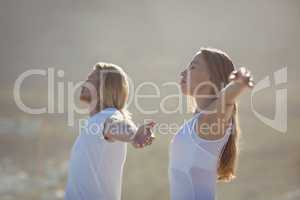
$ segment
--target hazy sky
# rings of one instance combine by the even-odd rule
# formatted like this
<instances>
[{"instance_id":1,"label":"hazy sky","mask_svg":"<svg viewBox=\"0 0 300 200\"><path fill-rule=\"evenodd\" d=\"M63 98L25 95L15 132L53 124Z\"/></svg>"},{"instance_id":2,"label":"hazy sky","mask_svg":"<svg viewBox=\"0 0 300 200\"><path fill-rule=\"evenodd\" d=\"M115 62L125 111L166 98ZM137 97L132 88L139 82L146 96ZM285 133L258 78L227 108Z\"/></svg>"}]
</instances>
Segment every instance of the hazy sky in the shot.
<instances>
[{"instance_id":1,"label":"hazy sky","mask_svg":"<svg viewBox=\"0 0 300 200\"><path fill-rule=\"evenodd\" d=\"M250 69L258 80L285 66L288 66L288 80L292 89L298 81L297 74L299 72L298 63L300 41L299 37L300 1L296 0L244 1L144 1L110 1L91 0L87 1L71 0L56 1L36 0L1 0L0 5L0 90L3 97L8 90L10 95L16 78L23 72L29 69L45 69L50 67L65 70L65 78L57 81L83 80L93 64L99 61L107 61L121 65L136 82L153 81L159 83L167 81L177 81L180 70L189 63L194 53L202 46L209 46L223 49L231 56L237 67L244 65ZM47 82L41 77L32 77L24 83L23 91L27 91L28 95L44 93Z\"/></svg>"}]
</instances>

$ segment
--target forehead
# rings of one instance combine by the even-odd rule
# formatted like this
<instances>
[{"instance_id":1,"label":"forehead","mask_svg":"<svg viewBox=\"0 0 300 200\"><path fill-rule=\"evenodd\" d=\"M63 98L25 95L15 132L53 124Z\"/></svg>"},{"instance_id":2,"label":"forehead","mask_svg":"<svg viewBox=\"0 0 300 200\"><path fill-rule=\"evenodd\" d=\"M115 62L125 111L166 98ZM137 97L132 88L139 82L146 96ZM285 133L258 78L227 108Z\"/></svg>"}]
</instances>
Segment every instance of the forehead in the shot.
<instances>
[{"instance_id":1,"label":"forehead","mask_svg":"<svg viewBox=\"0 0 300 200\"><path fill-rule=\"evenodd\" d=\"M206 64L203 54L200 53L202 52L198 52L198 54L197 52L193 59L191 63L191 64L200 65L205 65Z\"/></svg>"}]
</instances>

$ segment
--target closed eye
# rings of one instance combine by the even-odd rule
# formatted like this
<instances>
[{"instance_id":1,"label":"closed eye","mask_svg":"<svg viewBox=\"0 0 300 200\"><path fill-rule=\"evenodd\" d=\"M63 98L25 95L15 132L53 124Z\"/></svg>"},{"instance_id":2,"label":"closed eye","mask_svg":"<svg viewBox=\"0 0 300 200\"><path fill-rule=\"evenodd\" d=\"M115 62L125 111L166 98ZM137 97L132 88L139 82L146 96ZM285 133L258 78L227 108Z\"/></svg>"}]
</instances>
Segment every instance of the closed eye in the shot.
<instances>
[{"instance_id":1,"label":"closed eye","mask_svg":"<svg viewBox=\"0 0 300 200\"><path fill-rule=\"evenodd\" d=\"M190 69L195 69L196 68L193 64L192 66L191 64Z\"/></svg>"}]
</instances>

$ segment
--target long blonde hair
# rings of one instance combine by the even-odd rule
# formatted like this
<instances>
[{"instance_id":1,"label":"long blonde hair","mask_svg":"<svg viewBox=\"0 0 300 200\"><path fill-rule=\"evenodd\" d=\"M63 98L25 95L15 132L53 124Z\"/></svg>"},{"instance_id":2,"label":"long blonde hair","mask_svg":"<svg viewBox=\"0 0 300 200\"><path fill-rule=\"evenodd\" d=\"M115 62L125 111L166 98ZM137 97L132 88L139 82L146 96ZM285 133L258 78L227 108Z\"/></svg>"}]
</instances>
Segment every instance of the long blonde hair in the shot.
<instances>
[{"instance_id":1,"label":"long blonde hair","mask_svg":"<svg viewBox=\"0 0 300 200\"><path fill-rule=\"evenodd\" d=\"M240 133L238 118L238 110L237 103L235 103L233 112L232 117L232 122L233 128L228 140L224 147L221 155L220 156L219 164L217 172L218 172L218 181L229 181L235 178L235 174L237 162L238 152L239 154L238 145L238 141ZM208 66L211 79L210 81L216 86L218 87L219 91L229 83L229 77L230 73L234 70L234 66L230 58L226 53L222 51L217 49L207 48L201 48L199 53L203 56Z\"/></svg>"},{"instance_id":2,"label":"long blonde hair","mask_svg":"<svg viewBox=\"0 0 300 200\"><path fill-rule=\"evenodd\" d=\"M128 79L126 74L122 68L114 64L110 63L99 62L94 66L94 70L99 74L98 77L99 78L98 83L96 86L97 92L97 110L100 111L106 108L110 107L114 107L120 111L121 111L125 118L130 118L130 114L126 107L126 103L128 99L129 93L129 86Z\"/></svg>"}]
</instances>

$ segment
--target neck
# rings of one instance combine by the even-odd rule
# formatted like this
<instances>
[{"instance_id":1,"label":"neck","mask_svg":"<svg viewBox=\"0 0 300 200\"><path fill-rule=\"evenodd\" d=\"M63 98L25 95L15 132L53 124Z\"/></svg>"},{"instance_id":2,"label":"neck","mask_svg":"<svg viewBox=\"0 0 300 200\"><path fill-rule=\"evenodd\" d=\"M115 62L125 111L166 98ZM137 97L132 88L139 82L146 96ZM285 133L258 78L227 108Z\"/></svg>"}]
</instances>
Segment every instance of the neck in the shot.
<instances>
[{"instance_id":1,"label":"neck","mask_svg":"<svg viewBox=\"0 0 300 200\"><path fill-rule=\"evenodd\" d=\"M89 116L92 116L99 112L100 112L99 105L98 107L97 102L92 102L90 103L89 104L88 108L89 112Z\"/></svg>"},{"instance_id":2,"label":"neck","mask_svg":"<svg viewBox=\"0 0 300 200\"><path fill-rule=\"evenodd\" d=\"M210 98L195 98L196 103L197 107L196 108L196 112L205 111L207 110L208 105L214 101L214 99Z\"/></svg>"},{"instance_id":3,"label":"neck","mask_svg":"<svg viewBox=\"0 0 300 200\"><path fill-rule=\"evenodd\" d=\"M208 107L217 97L217 96L212 94L212 92L210 88L202 88L202 90L200 91L198 91L198 93L196 97L195 98L194 96L197 107L196 108L196 112L205 111L209 111L208 108Z\"/></svg>"}]
</instances>

